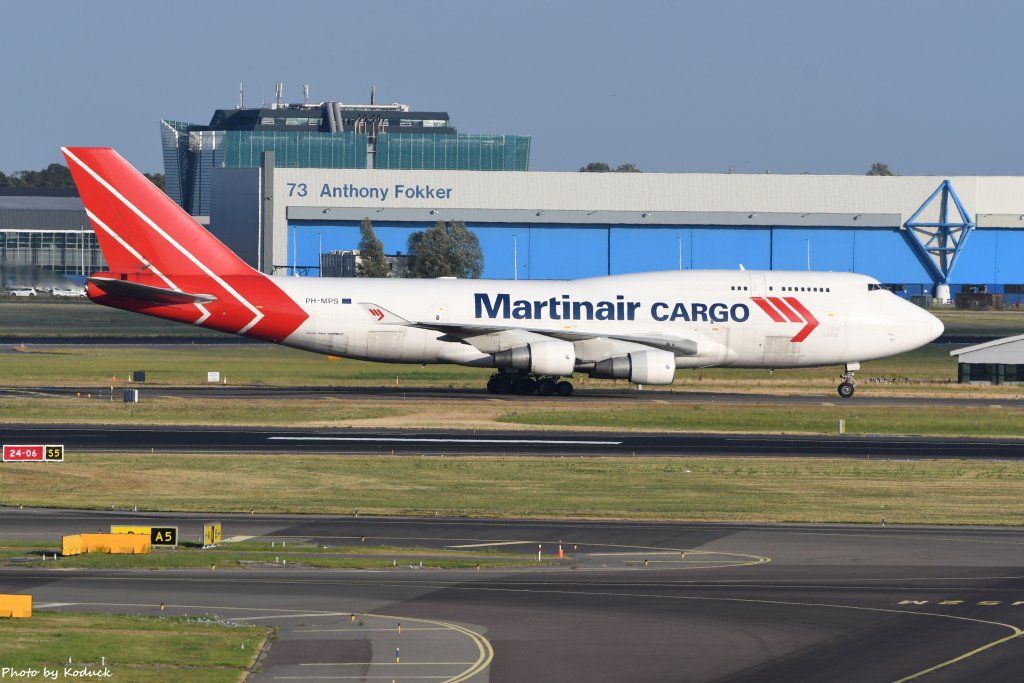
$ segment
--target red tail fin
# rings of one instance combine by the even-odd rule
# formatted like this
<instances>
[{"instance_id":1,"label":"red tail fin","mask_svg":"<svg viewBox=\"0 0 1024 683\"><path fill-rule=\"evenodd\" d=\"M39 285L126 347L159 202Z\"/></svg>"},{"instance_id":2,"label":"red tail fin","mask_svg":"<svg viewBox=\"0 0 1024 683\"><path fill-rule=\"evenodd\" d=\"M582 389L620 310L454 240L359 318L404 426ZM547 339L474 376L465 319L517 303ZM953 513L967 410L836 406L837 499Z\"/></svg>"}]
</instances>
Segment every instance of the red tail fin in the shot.
<instances>
[{"instance_id":1,"label":"red tail fin","mask_svg":"<svg viewBox=\"0 0 1024 683\"><path fill-rule=\"evenodd\" d=\"M62 149L111 272L103 275L103 279L136 283L150 289L90 286L90 297L105 304L162 317L277 341L289 335L309 316L265 276L248 266L111 148L66 148ZM200 299L190 294L179 304L151 296L132 296L130 292L159 291L202 292Z\"/></svg>"},{"instance_id":2,"label":"red tail fin","mask_svg":"<svg viewBox=\"0 0 1024 683\"><path fill-rule=\"evenodd\" d=\"M212 272L222 275L252 275L253 270L226 247L112 149L106 148L63 148L64 154L112 272L131 272L143 267L151 267L168 275L208 275ZM202 254L201 262L192 254Z\"/></svg>"}]
</instances>

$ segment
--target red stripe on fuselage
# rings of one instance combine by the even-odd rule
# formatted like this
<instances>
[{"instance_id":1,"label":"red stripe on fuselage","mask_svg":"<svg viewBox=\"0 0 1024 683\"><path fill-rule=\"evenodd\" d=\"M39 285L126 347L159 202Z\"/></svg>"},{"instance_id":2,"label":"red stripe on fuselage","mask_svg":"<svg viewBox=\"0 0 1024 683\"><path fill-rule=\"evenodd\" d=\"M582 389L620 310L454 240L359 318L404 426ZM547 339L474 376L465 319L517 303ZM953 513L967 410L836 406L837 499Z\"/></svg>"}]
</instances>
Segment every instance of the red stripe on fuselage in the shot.
<instances>
[{"instance_id":1,"label":"red stripe on fuselage","mask_svg":"<svg viewBox=\"0 0 1024 683\"><path fill-rule=\"evenodd\" d=\"M774 322L785 322L785 320L768 301L761 297L750 297Z\"/></svg>"},{"instance_id":2,"label":"red stripe on fuselage","mask_svg":"<svg viewBox=\"0 0 1024 683\"><path fill-rule=\"evenodd\" d=\"M790 297L786 297L786 302L790 304L805 320L807 324L790 340L793 342L801 342L808 337L819 324L816 318L812 315L808 309L801 304L796 298Z\"/></svg>"},{"instance_id":3,"label":"red stripe on fuselage","mask_svg":"<svg viewBox=\"0 0 1024 683\"><path fill-rule=\"evenodd\" d=\"M783 313L790 322L799 323L804 322L780 297L769 297L768 299Z\"/></svg>"}]
</instances>

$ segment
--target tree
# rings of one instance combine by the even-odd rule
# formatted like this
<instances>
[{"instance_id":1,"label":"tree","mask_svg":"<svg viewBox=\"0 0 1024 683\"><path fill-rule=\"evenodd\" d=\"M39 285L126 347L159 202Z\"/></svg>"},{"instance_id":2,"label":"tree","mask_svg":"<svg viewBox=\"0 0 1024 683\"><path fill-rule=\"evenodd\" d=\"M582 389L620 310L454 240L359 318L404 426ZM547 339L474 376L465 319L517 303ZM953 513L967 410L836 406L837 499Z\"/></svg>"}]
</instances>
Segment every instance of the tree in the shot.
<instances>
[{"instance_id":1,"label":"tree","mask_svg":"<svg viewBox=\"0 0 1024 683\"><path fill-rule=\"evenodd\" d=\"M164 174L156 173L144 173L143 175L148 179L162 191L166 192L166 179Z\"/></svg>"},{"instance_id":2,"label":"tree","mask_svg":"<svg viewBox=\"0 0 1024 683\"><path fill-rule=\"evenodd\" d=\"M46 169L35 171L23 170L8 175L0 174L0 186L30 188L43 188L74 187L70 172L67 167L60 164L55 163L49 165Z\"/></svg>"},{"instance_id":3,"label":"tree","mask_svg":"<svg viewBox=\"0 0 1024 683\"><path fill-rule=\"evenodd\" d=\"M390 267L385 257L382 243L376 236L369 217L362 219L360 226L360 233L361 237L358 247L360 255L356 270L356 277L382 278L391 276Z\"/></svg>"},{"instance_id":4,"label":"tree","mask_svg":"<svg viewBox=\"0 0 1024 683\"><path fill-rule=\"evenodd\" d=\"M431 228L422 232L413 233L409 238L407 246L409 254L412 259L411 273L413 277L420 278L455 277L450 259L451 249L451 241L443 221L439 221Z\"/></svg>"},{"instance_id":5,"label":"tree","mask_svg":"<svg viewBox=\"0 0 1024 683\"><path fill-rule=\"evenodd\" d=\"M468 230L463 221L457 221L447 224L439 220L433 227L425 231L413 233L408 239L408 251L412 261L412 277L423 278L451 277L464 278L479 278L483 272L484 260L478 237Z\"/></svg>"},{"instance_id":6,"label":"tree","mask_svg":"<svg viewBox=\"0 0 1024 683\"><path fill-rule=\"evenodd\" d=\"M888 165L884 163L877 162L872 164L871 169L864 175L873 176L893 176L895 175L890 169Z\"/></svg>"},{"instance_id":7,"label":"tree","mask_svg":"<svg viewBox=\"0 0 1024 683\"><path fill-rule=\"evenodd\" d=\"M600 173L605 172L634 173L642 172L632 163L624 163L613 169L606 163L601 162L592 162L581 168L579 172L596 172Z\"/></svg>"},{"instance_id":8,"label":"tree","mask_svg":"<svg viewBox=\"0 0 1024 683\"><path fill-rule=\"evenodd\" d=\"M463 221L455 221L450 224L449 231L452 242L453 259L456 267L457 277L477 279L481 277L484 266L484 257L477 236L468 229Z\"/></svg>"}]
</instances>

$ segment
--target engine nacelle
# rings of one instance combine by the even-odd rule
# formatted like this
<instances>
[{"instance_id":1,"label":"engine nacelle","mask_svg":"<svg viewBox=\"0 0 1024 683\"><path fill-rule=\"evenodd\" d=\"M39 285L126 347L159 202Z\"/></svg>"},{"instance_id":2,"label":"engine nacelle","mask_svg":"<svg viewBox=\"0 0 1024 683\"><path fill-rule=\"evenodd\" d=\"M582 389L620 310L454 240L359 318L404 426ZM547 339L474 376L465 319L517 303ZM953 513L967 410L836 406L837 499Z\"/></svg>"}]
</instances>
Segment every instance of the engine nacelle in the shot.
<instances>
[{"instance_id":1,"label":"engine nacelle","mask_svg":"<svg viewBox=\"0 0 1024 683\"><path fill-rule=\"evenodd\" d=\"M525 346L501 351L494 354L495 365L500 368L514 368L528 371L538 375L568 376L572 374L575 366L575 348L571 342L559 340L544 340L529 343Z\"/></svg>"},{"instance_id":2,"label":"engine nacelle","mask_svg":"<svg viewBox=\"0 0 1024 683\"><path fill-rule=\"evenodd\" d=\"M591 376L596 378L627 379L631 382L639 384L671 384L674 380L676 367L675 360L675 355L671 352L660 350L651 350L628 353L624 356L614 357L597 362Z\"/></svg>"}]
</instances>

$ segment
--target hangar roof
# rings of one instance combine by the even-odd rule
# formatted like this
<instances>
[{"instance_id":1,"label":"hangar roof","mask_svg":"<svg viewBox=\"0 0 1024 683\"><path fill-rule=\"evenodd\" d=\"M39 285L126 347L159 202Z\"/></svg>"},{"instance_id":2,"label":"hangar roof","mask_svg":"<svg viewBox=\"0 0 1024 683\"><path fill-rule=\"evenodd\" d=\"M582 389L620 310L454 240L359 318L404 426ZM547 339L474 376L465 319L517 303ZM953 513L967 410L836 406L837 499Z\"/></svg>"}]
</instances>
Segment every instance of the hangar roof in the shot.
<instances>
[{"instance_id":1,"label":"hangar roof","mask_svg":"<svg viewBox=\"0 0 1024 683\"><path fill-rule=\"evenodd\" d=\"M276 168L274 178L278 209L288 206L288 218L357 219L367 215L383 220L485 219L488 213L501 214L505 221L649 224L679 224L752 226L791 225L837 227L902 227L944 180L937 176L835 176L754 174L502 172ZM951 176L950 181L979 228L1024 229L1024 177ZM933 202L918 220L937 221L939 202Z\"/></svg>"},{"instance_id":2,"label":"hangar roof","mask_svg":"<svg viewBox=\"0 0 1024 683\"><path fill-rule=\"evenodd\" d=\"M958 362L976 364L1024 364L1024 334L998 339L952 351L950 355L958 358Z\"/></svg>"}]
</instances>

